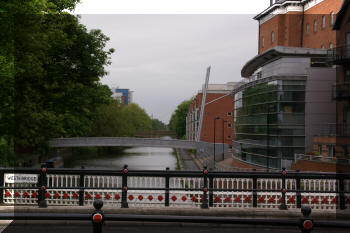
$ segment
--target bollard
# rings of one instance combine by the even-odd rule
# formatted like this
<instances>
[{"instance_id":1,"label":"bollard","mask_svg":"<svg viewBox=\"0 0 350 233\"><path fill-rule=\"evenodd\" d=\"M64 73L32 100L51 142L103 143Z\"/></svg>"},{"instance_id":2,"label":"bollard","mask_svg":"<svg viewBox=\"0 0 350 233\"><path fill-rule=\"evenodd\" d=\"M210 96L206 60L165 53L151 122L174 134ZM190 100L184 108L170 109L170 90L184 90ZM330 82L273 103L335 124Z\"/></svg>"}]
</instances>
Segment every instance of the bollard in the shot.
<instances>
[{"instance_id":1,"label":"bollard","mask_svg":"<svg viewBox=\"0 0 350 233\"><path fill-rule=\"evenodd\" d=\"M313 227L313 220L310 218L311 210L310 206L303 206L301 209L301 211L303 215L300 219L299 222L299 227L302 233L310 233L312 231Z\"/></svg>"},{"instance_id":2,"label":"bollard","mask_svg":"<svg viewBox=\"0 0 350 233\"><path fill-rule=\"evenodd\" d=\"M104 221L104 214L102 210L101 210L103 206L103 201L98 199L94 201L93 205L95 209L91 216L91 218L93 226L93 233L102 233L102 225Z\"/></svg>"}]
</instances>

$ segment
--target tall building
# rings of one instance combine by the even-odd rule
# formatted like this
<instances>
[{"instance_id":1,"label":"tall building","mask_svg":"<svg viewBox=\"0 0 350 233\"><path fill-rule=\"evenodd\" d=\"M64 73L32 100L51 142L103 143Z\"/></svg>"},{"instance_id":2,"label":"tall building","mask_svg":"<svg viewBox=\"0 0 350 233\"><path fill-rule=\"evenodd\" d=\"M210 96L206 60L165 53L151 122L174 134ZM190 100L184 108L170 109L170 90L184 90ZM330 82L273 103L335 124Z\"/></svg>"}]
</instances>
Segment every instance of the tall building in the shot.
<instances>
[{"instance_id":1,"label":"tall building","mask_svg":"<svg viewBox=\"0 0 350 233\"><path fill-rule=\"evenodd\" d=\"M322 126L335 123L336 107L332 97L332 85L335 81L336 71L334 67L328 63L327 48L336 46L335 33L332 29L335 20L334 15L340 8L341 0L313 0L283 1L270 1L270 6L254 18L259 21L259 46L258 55L251 59L243 66L241 74L244 79L232 92L235 96L234 111L235 139L233 146L233 158L236 166L243 166L277 168L285 167L290 168L297 155L313 151L313 136L319 134L322 130Z\"/></svg>"},{"instance_id":2,"label":"tall building","mask_svg":"<svg viewBox=\"0 0 350 233\"><path fill-rule=\"evenodd\" d=\"M209 84L207 90L201 132L200 137L200 141L209 142L214 142L214 122L215 124L215 141L218 143L225 143L232 146L233 136L233 99L231 93L236 84L233 81L226 84ZM195 140L197 134L199 129L200 116L203 94L200 90L197 95L193 99L189 107L186 119L186 136L187 140ZM219 116L219 120L215 118Z\"/></svg>"},{"instance_id":3,"label":"tall building","mask_svg":"<svg viewBox=\"0 0 350 233\"><path fill-rule=\"evenodd\" d=\"M127 105L133 102L133 92L128 89L112 88L112 97L120 101L121 104Z\"/></svg>"},{"instance_id":4,"label":"tall building","mask_svg":"<svg viewBox=\"0 0 350 233\"><path fill-rule=\"evenodd\" d=\"M259 22L259 54L267 50L276 46L304 47L309 48L318 48L327 49L335 47L336 43L336 33L332 29L335 19L336 14L339 10L343 0L270 0L270 6L265 10L253 18Z\"/></svg>"},{"instance_id":5,"label":"tall building","mask_svg":"<svg viewBox=\"0 0 350 233\"><path fill-rule=\"evenodd\" d=\"M350 32L349 18L350 16L350 0L345 0L338 14L333 28L336 33L336 48L329 49L328 53L331 64L335 65L337 71L336 82L333 86L333 99L336 103L336 122L330 130L321 135L314 138L315 150L318 154L330 157L336 156L338 158L350 159Z\"/></svg>"}]
</instances>

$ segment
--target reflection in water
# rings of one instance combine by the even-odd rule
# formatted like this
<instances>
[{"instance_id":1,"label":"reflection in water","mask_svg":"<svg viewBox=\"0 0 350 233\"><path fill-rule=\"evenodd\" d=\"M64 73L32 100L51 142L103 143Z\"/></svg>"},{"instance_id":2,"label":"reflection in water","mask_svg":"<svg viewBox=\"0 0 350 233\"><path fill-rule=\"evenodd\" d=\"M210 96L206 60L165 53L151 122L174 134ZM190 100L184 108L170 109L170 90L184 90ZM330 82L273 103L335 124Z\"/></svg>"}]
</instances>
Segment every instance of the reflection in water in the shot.
<instances>
[{"instance_id":1,"label":"reflection in water","mask_svg":"<svg viewBox=\"0 0 350 233\"><path fill-rule=\"evenodd\" d=\"M177 166L177 162L176 157L173 153L173 149L169 148L162 148L142 147L137 148L133 148L127 149L120 155L116 155L115 157L111 155L100 159L95 158L87 160L80 160L74 161L74 167L78 168L85 165L85 168L111 169L120 170L126 164L128 165L130 170L165 170L166 167L168 167L172 170L176 170Z\"/></svg>"}]
</instances>

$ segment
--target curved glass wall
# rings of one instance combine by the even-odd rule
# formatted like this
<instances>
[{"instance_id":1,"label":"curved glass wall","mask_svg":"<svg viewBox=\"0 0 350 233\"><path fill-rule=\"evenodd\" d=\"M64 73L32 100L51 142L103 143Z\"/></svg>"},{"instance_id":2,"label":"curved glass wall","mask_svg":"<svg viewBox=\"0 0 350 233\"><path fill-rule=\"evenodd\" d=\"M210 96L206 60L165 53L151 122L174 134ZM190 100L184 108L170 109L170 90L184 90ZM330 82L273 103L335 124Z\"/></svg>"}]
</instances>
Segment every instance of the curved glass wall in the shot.
<instances>
[{"instance_id":1,"label":"curved glass wall","mask_svg":"<svg viewBox=\"0 0 350 233\"><path fill-rule=\"evenodd\" d=\"M305 127L304 123L305 103L305 81L301 80L275 80L267 83L263 83L243 89L235 94L234 120L235 132L235 139L233 147L234 154L237 158L247 162L266 167L281 168L281 160L293 160L295 153L304 153L305 143Z\"/></svg>"}]
</instances>

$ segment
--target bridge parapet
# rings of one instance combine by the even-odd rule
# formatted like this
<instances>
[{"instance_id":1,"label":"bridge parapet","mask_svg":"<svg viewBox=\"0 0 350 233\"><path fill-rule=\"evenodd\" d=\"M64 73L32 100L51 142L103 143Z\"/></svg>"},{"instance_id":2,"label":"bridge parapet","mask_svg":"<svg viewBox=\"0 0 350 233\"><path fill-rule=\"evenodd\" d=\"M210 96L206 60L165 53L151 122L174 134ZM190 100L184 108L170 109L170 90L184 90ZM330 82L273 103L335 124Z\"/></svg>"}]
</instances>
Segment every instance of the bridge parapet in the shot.
<instances>
[{"instance_id":1,"label":"bridge parapet","mask_svg":"<svg viewBox=\"0 0 350 233\"><path fill-rule=\"evenodd\" d=\"M57 206L67 206L90 205L96 200L103 200L106 206L125 207L170 207L193 208L205 207L214 208L251 208L282 209L286 207L292 209L300 208L305 205L309 205L314 209L325 209L332 210L350 208L350 174L314 173L286 172L286 171L266 173L262 172L214 172L206 170L196 172L174 171L129 171L126 167L123 171L105 170L67 169L45 169L0 169L0 174L3 185L0 189L0 203L7 205L13 205L17 204L26 205Z\"/></svg>"},{"instance_id":2,"label":"bridge parapet","mask_svg":"<svg viewBox=\"0 0 350 233\"><path fill-rule=\"evenodd\" d=\"M141 138L125 137L78 137L74 138L60 138L54 139L49 142L49 146L52 148L75 147L111 147L115 146L150 147L160 147L175 148L192 149L196 149L197 146L196 142L192 141L172 139Z\"/></svg>"}]
</instances>

